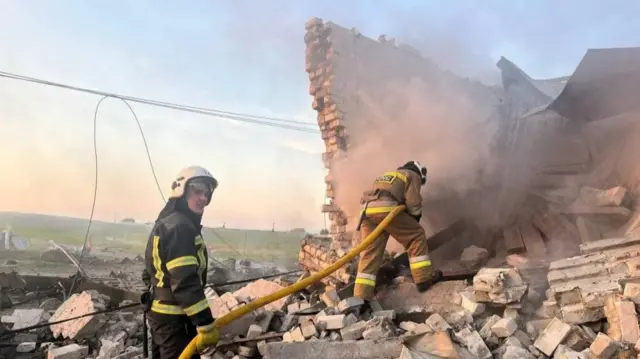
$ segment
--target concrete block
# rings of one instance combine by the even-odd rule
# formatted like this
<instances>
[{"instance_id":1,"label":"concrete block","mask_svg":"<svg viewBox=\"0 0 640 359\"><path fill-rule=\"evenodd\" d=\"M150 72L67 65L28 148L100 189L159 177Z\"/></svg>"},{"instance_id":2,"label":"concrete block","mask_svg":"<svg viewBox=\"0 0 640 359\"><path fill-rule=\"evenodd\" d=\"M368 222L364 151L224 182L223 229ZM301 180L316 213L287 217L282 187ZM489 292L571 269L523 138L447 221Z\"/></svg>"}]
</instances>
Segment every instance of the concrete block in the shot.
<instances>
[{"instance_id":1,"label":"concrete block","mask_svg":"<svg viewBox=\"0 0 640 359\"><path fill-rule=\"evenodd\" d=\"M410 333L416 334L420 334L429 332L433 332L432 328L427 325L428 324L422 323L417 323L409 321L407 321L399 323L399 328L400 328Z\"/></svg>"},{"instance_id":2,"label":"concrete block","mask_svg":"<svg viewBox=\"0 0 640 359\"><path fill-rule=\"evenodd\" d=\"M634 303L624 300L620 300L614 296L610 296L607 300L604 310L609 324L610 325L609 334L613 340L628 344L635 344L640 338L640 329Z\"/></svg>"},{"instance_id":3,"label":"concrete block","mask_svg":"<svg viewBox=\"0 0 640 359\"><path fill-rule=\"evenodd\" d=\"M89 351L89 346L81 346L77 344L71 344L58 348L50 349L47 354L47 359L81 359L88 355Z\"/></svg>"},{"instance_id":4,"label":"concrete block","mask_svg":"<svg viewBox=\"0 0 640 359\"><path fill-rule=\"evenodd\" d=\"M489 253L487 249L472 245L465 248L462 253L460 257L460 263L466 268L476 268L482 265L487 261L489 257Z\"/></svg>"},{"instance_id":5,"label":"concrete block","mask_svg":"<svg viewBox=\"0 0 640 359\"><path fill-rule=\"evenodd\" d=\"M458 358L458 352L447 332L435 332L433 333L427 333L406 339L405 344L409 349L443 358Z\"/></svg>"},{"instance_id":6,"label":"concrete block","mask_svg":"<svg viewBox=\"0 0 640 359\"><path fill-rule=\"evenodd\" d=\"M35 351L37 344L36 342L22 342L16 347L16 351L20 353L27 353Z\"/></svg>"},{"instance_id":7,"label":"concrete block","mask_svg":"<svg viewBox=\"0 0 640 359\"><path fill-rule=\"evenodd\" d=\"M340 330L340 333L343 340L357 340L362 338L363 334L367 327L367 322L361 321L346 327Z\"/></svg>"},{"instance_id":8,"label":"concrete block","mask_svg":"<svg viewBox=\"0 0 640 359\"><path fill-rule=\"evenodd\" d=\"M236 297L241 297L260 298L285 288L276 282L260 279L252 282L232 294ZM273 311L282 310L289 297L290 296L286 296L265 306L264 309L268 311Z\"/></svg>"},{"instance_id":9,"label":"concrete block","mask_svg":"<svg viewBox=\"0 0 640 359\"><path fill-rule=\"evenodd\" d=\"M266 354L266 347L267 343L266 340L261 340L263 341L259 341L256 345L256 347L258 351L261 356L265 356Z\"/></svg>"},{"instance_id":10,"label":"concrete block","mask_svg":"<svg viewBox=\"0 0 640 359\"><path fill-rule=\"evenodd\" d=\"M289 332L290 334L291 340L294 342L304 342L305 340L305 338L300 327L296 327Z\"/></svg>"},{"instance_id":11,"label":"concrete block","mask_svg":"<svg viewBox=\"0 0 640 359\"><path fill-rule=\"evenodd\" d=\"M461 299L460 305L469 313L473 316L477 316L485 312L486 306L482 303L478 303L475 299L473 292L460 292L459 295Z\"/></svg>"},{"instance_id":12,"label":"concrete block","mask_svg":"<svg viewBox=\"0 0 640 359\"><path fill-rule=\"evenodd\" d=\"M496 323L491 327L491 331L500 338L505 338L510 336L516 331L518 327L516 321L510 318L502 318Z\"/></svg>"},{"instance_id":13,"label":"concrete block","mask_svg":"<svg viewBox=\"0 0 640 359\"><path fill-rule=\"evenodd\" d=\"M482 268L473 279L473 287L474 291L478 291L496 294L501 292L510 287L526 285L519 272L513 268Z\"/></svg>"},{"instance_id":14,"label":"concrete block","mask_svg":"<svg viewBox=\"0 0 640 359\"><path fill-rule=\"evenodd\" d=\"M492 359L493 355L481 337L478 332L474 331L467 330L462 335L465 347L477 358L484 359Z\"/></svg>"},{"instance_id":15,"label":"concrete block","mask_svg":"<svg viewBox=\"0 0 640 359\"><path fill-rule=\"evenodd\" d=\"M480 336L485 340L488 338L493 335L493 333L491 329L496 323L502 319L501 317L496 315L492 315L491 317L487 318L487 319L481 328L479 332Z\"/></svg>"},{"instance_id":16,"label":"concrete block","mask_svg":"<svg viewBox=\"0 0 640 359\"><path fill-rule=\"evenodd\" d=\"M310 320L305 320L300 323L300 329L305 339L307 339L315 336L318 334L317 329L314 323Z\"/></svg>"},{"instance_id":17,"label":"concrete block","mask_svg":"<svg viewBox=\"0 0 640 359\"><path fill-rule=\"evenodd\" d=\"M317 318L316 323L318 329L323 330L336 330L344 328L347 324L347 316L343 314L339 314L341 315L324 316Z\"/></svg>"},{"instance_id":18,"label":"concrete block","mask_svg":"<svg viewBox=\"0 0 640 359\"><path fill-rule=\"evenodd\" d=\"M561 316L563 320L567 323L572 324L582 324L597 321L605 317L604 311L604 307L590 308L586 307L583 303L576 304L566 305L561 308Z\"/></svg>"},{"instance_id":19,"label":"concrete block","mask_svg":"<svg viewBox=\"0 0 640 359\"><path fill-rule=\"evenodd\" d=\"M344 314L344 313L357 311L364 303L363 299L358 297L350 297L339 302L338 306L337 308L339 312Z\"/></svg>"},{"instance_id":20,"label":"concrete block","mask_svg":"<svg viewBox=\"0 0 640 359\"><path fill-rule=\"evenodd\" d=\"M403 346L401 340L396 340L379 342L363 340L365 341L349 341L345 342L325 341L310 341L302 343L291 343L291 344L275 342L267 344L265 350L265 357L272 359L298 359L317 358L320 356L324 358L339 359L370 359L397 358L401 354Z\"/></svg>"},{"instance_id":21,"label":"concrete block","mask_svg":"<svg viewBox=\"0 0 640 359\"><path fill-rule=\"evenodd\" d=\"M78 294L74 294L60 306L49 320L49 322L53 322L63 320L106 309L103 298L97 291L89 290ZM101 329L104 324L103 318L99 316L90 316L49 326L55 338L60 336L71 339L80 339L90 337L94 335Z\"/></svg>"},{"instance_id":22,"label":"concrete block","mask_svg":"<svg viewBox=\"0 0 640 359\"><path fill-rule=\"evenodd\" d=\"M340 301L340 298L337 293L337 291L332 289L333 290L325 291L320 297L320 299L324 302L327 307L337 307Z\"/></svg>"},{"instance_id":23,"label":"concrete block","mask_svg":"<svg viewBox=\"0 0 640 359\"><path fill-rule=\"evenodd\" d=\"M613 359L621 346L613 340L604 333L598 333L596 338L590 346L589 349L590 352L593 357L599 359Z\"/></svg>"},{"instance_id":24,"label":"concrete block","mask_svg":"<svg viewBox=\"0 0 640 359\"><path fill-rule=\"evenodd\" d=\"M452 328L451 327L447 322L440 314L436 313L434 313L424 322L434 331L441 331L445 332Z\"/></svg>"},{"instance_id":25,"label":"concrete block","mask_svg":"<svg viewBox=\"0 0 640 359\"><path fill-rule=\"evenodd\" d=\"M550 356L561 342L565 339L571 330L571 326L563 322L557 318L553 318L534 343L534 346L543 353L548 356Z\"/></svg>"},{"instance_id":26,"label":"concrete block","mask_svg":"<svg viewBox=\"0 0 640 359\"><path fill-rule=\"evenodd\" d=\"M44 309L15 309L11 316L2 316L1 323L13 323L12 329L20 329L32 326L40 323L50 318Z\"/></svg>"},{"instance_id":27,"label":"concrete block","mask_svg":"<svg viewBox=\"0 0 640 359\"><path fill-rule=\"evenodd\" d=\"M257 348L256 348L245 346L240 345L238 348L238 355L245 357L250 358L255 356L257 352Z\"/></svg>"},{"instance_id":28,"label":"concrete block","mask_svg":"<svg viewBox=\"0 0 640 359\"><path fill-rule=\"evenodd\" d=\"M366 330L363 333L363 338L366 340L377 340L389 338L394 335L394 331L390 320L384 317L376 317L367 322Z\"/></svg>"},{"instance_id":29,"label":"concrete block","mask_svg":"<svg viewBox=\"0 0 640 359\"><path fill-rule=\"evenodd\" d=\"M396 314L395 310L379 310L381 311L376 311L372 313L372 316L375 317L382 317L386 318L390 320L394 320L396 318Z\"/></svg>"},{"instance_id":30,"label":"concrete block","mask_svg":"<svg viewBox=\"0 0 640 359\"><path fill-rule=\"evenodd\" d=\"M623 293L624 297L628 299L638 305L640 305L640 283L627 283L624 287L624 291Z\"/></svg>"},{"instance_id":31,"label":"concrete block","mask_svg":"<svg viewBox=\"0 0 640 359\"><path fill-rule=\"evenodd\" d=\"M246 337L250 339L253 338L260 336L263 332L263 331L261 326L257 324L254 324L250 326L248 331Z\"/></svg>"}]
</instances>

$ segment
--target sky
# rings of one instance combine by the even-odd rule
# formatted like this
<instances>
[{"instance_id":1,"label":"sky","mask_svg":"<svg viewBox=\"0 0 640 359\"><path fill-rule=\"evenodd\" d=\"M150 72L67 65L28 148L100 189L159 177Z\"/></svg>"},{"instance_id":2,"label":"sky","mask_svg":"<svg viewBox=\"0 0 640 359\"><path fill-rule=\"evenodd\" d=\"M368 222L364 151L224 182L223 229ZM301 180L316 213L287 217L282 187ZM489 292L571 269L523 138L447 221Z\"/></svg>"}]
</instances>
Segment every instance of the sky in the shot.
<instances>
[{"instance_id":1,"label":"sky","mask_svg":"<svg viewBox=\"0 0 640 359\"><path fill-rule=\"evenodd\" d=\"M314 128L315 119L304 62L304 23L314 15L375 38L384 33L413 46L440 65L464 76L472 77L494 84L499 78L494 62L504 55L536 79L570 75L588 48L640 46L640 2L616 0L605 2L592 0L555 2L514 0L402 1L261 1L235 0L174 2L168 1L0 0L0 70L87 88L207 108L307 122ZM219 119L132 103L144 131L159 181L166 197L175 174L183 167L196 164L208 168L221 183L203 220L208 225L241 228L324 228L324 218L320 209L325 200L321 135ZM93 117L99 97L0 78L0 211L30 212L88 218L91 207L94 186ZM154 220L162 205L137 126L126 105L111 98L102 103L97 115L98 189L95 217L104 221L132 217L142 221Z\"/></svg>"}]
</instances>

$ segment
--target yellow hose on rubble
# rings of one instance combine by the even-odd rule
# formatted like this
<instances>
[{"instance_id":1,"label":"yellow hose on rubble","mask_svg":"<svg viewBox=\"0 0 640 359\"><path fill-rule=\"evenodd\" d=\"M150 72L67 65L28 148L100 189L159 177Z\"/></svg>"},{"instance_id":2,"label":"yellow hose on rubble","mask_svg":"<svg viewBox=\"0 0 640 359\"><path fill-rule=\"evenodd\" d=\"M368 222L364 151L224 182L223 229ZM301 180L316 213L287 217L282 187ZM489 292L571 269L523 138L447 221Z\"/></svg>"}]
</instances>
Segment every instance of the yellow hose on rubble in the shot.
<instances>
[{"instance_id":1,"label":"yellow hose on rubble","mask_svg":"<svg viewBox=\"0 0 640 359\"><path fill-rule=\"evenodd\" d=\"M384 230L392 219L407 207L400 205L393 208L379 225L357 246L344 256L328 267L317 273L303 280L264 297L258 299L228 313L215 321L214 325L219 328L224 326L230 323L234 320L244 315L268 304L284 297L295 293L321 280L337 270L348 262L355 258L358 254L369 246ZM196 345L197 337L188 344L179 357L179 359L191 359L196 353L197 349Z\"/></svg>"}]
</instances>

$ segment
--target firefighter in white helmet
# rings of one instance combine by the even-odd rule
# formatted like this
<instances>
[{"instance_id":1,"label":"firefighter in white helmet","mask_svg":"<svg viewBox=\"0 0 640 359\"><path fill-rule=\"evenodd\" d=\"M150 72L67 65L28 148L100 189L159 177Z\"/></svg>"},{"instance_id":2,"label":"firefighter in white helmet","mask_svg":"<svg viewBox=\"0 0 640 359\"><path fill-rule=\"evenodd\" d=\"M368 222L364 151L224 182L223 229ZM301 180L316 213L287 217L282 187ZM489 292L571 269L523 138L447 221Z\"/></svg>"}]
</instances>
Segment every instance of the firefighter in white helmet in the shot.
<instances>
[{"instance_id":1,"label":"firefighter in white helmet","mask_svg":"<svg viewBox=\"0 0 640 359\"><path fill-rule=\"evenodd\" d=\"M420 223L422 212L422 204L421 187L426 184L427 174L427 169L417 161L409 161L395 171L387 172L375 179L372 189L365 192L361 201L364 206L358 226L361 231L361 237L366 238L388 214L396 206L403 203L406 207L406 211L400 212L395 218L391 220L383 233L367 248L361 253L355 282L354 295L360 297L366 301L374 300L374 295L377 275L382 263L386 245L390 235L394 237L400 244L404 246L408 254L412 276L417 288L421 292L428 290L434 283L441 279L442 272L434 269L428 254L427 239L426 234Z\"/></svg>"},{"instance_id":2,"label":"firefighter in white helmet","mask_svg":"<svg viewBox=\"0 0 640 359\"><path fill-rule=\"evenodd\" d=\"M214 320L204 290L206 282L208 257L207 249L201 234L201 220L205 208L210 202L218 183L207 169L193 165L180 171L171 187L172 191L167 203L160 213L150 234L145 253L145 270L142 277L150 288L146 306L150 328L152 333L152 359L175 359L196 335L200 334L197 347L199 351L217 342L218 330L213 326Z\"/></svg>"}]
</instances>

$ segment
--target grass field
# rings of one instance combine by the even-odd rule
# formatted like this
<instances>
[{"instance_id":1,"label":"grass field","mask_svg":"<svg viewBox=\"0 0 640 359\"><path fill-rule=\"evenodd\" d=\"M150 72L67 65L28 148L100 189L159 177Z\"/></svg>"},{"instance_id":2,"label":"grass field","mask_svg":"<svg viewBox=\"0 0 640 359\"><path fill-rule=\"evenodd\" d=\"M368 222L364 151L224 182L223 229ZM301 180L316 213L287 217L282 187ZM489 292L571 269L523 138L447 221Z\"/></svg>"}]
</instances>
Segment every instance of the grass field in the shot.
<instances>
[{"instance_id":1,"label":"grass field","mask_svg":"<svg viewBox=\"0 0 640 359\"><path fill-rule=\"evenodd\" d=\"M270 261L288 266L293 265L297 260L297 255L300 248L300 241L305 234L301 232L274 232L270 231L214 228L204 227L203 236L213 251L212 256L219 259L233 257L240 260L244 258L257 261ZM88 221L83 219L42 215L5 212L0 212L0 230L4 229L7 225L21 237L30 240L30 249L39 250L49 246L48 241L52 240L59 244L81 246L84 241ZM107 248L112 251L121 251L125 254L143 254L151 226L143 224L123 223L113 223L94 221L91 226L90 237L93 248L101 250Z\"/></svg>"}]
</instances>

